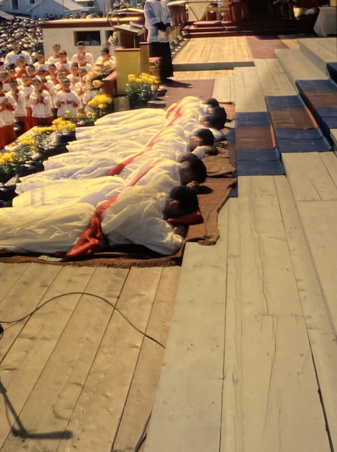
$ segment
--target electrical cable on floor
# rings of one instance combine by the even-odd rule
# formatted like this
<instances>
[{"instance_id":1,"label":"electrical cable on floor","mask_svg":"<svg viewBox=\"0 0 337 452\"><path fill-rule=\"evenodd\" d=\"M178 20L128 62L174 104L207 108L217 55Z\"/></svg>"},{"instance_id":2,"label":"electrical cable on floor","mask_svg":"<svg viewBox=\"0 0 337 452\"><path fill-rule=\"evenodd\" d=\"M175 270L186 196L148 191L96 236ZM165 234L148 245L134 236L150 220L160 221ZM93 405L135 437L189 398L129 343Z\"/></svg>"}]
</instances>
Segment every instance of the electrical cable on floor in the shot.
<instances>
[{"instance_id":1,"label":"electrical cable on floor","mask_svg":"<svg viewBox=\"0 0 337 452\"><path fill-rule=\"evenodd\" d=\"M87 292L69 292L52 297L44 302L34 310L22 317L18 319L9 321L5 320L0 320L0 340L3 335L5 330L1 324L15 324L20 322L30 317L50 302L65 296L74 295L84 295L93 297L101 300L108 304L122 316L133 328L145 337L156 343L165 349L165 346L156 339L150 336L141 330L137 327L121 312L119 308L111 302L105 298L101 296Z\"/></svg>"},{"instance_id":2,"label":"electrical cable on floor","mask_svg":"<svg viewBox=\"0 0 337 452\"><path fill-rule=\"evenodd\" d=\"M135 451L133 452L138 452L143 444L147 437L147 429L151 418L152 412L151 412L146 422L140 437L135 448Z\"/></svg>"}]
</instances>

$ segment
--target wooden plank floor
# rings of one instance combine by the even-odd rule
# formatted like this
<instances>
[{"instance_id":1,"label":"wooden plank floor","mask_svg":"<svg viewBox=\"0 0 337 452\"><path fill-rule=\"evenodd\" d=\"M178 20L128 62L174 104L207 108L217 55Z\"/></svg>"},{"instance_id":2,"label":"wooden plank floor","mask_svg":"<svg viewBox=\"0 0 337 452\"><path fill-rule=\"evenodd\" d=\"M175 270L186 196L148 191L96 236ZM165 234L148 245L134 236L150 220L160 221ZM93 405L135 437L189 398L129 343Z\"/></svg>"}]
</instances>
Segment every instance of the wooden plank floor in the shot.
<instances>
[{"instance_id":1,"label":"wooden plank floor","mask_svg":"<svg viewBox=\"0 0 337 452\"><path fill-rule=\"evenodd\" d=\"M173 451L196 452L300 452L332 451L337 449L337 393L336 295L337 247L336 235L337 221L336 211L337 159L334 153L283 155L288 176L265 176L239 177L238 186L239 197L230 199L219 213L221 240L210 250L200 250L197 244L190 244L184 260L177 298L178 308L174 315L162 375L149 429L145 452L169 452ZM230 86L227 76L233 80L236 111L264 111L263 99L265 95L294 95L296 91L285 76L285 69L275 60L255 60L256 68L235 68L232 74L221 75L223 86ZM221 359L216 347L223 342ZM298 49L298 42L289 45L289 49ZM209 357L214 357L215 362L209 363ZM292 64L297 71L296 62L293 58ZM298 67L303 68L302 58ZM188 321L193 318L194 327Z\"/></svg>"},{"instance_id":2,"label":"wooden plank floor","mask_svg":"<svg viewBox=\"0 0 337 452\"><path fill-rule=\"evenodd\" d=\"M190 39L183 49L178 53L174 59L174 64L195 63L206 63L229 62L239 62L254 61L245 37L211 37L202 39L198 38Z\"/></svg>"},{"instance_id":3,"label":"wooden plank floor","mask_svg":"<svg viewBox=\"0 0 337 452\"><path fill-rule=\"evenodd\" d=\"M55 297L32 316L7 326L0 344L0 452L36 451L126 452L134 449L148 421L159 388L145 446L146 452L323 452L337 449L337 363L335 293L336 247L337 158L332 154L309 155L296 160L289 154L285 158L287 177L243 177L239 179L239 198L231 198L221 211L219 219L221 238L215 247L204 248L194 243L188 245L183 267L134 269L93 268L30 264L1 264L0 321L20 318ZM254 67L236 70L174 73L177 80L220 78L219 86L227 85L225 97L234 101L240 85L236 77L243 83L242 108L264 108L262 100L266 92L275 93L268 84L277 85L280 94L292 93L277 63L264 60ZM166 345L177 287L176 318L173 322L166 355L160 345L140 333L102 298L115 305L137 328ZM225 57L222 46L214 46L211 58L220 62Z\"/></svg>"},{"instance_id":4,"label":"wooden plank floor","mask_svg":"<svg viewBox=\"0 0 337 452\"><path fill-rule=\"evenodd\" d=\"M55 297L32 316L12 325L3 324L6 329L0 343L0 376L1 380L0 423L0 450L10 452L22 450L66 451L75 448L82 451L134 450L150 414L159 378L164 352L164 348L139 332L103 299L116 305L123 315L141 331L165 345L180 271L180 267L119 269L109 268L78 267L31 264L1 264L2 286L0 305L0 321L18 319Z\"/></svg>"}]
</instances>

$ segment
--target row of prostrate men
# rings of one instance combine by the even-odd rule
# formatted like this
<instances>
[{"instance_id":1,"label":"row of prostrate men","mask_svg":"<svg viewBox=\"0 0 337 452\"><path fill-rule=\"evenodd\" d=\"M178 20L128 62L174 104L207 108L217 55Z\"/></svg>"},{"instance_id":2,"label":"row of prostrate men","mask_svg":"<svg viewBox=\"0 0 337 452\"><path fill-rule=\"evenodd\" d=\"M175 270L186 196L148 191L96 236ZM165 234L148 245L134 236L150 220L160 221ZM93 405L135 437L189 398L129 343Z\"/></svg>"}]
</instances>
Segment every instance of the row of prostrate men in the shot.
<instances>
[{"instance_id":1,"label":"row of prostrate men","mask_svg":"<svg viewBox=\"0 0 337 452\"><path fill-rule=\"evenodd\" d=\"M212 98L205 104L192 97L183 99L165 112L157 109L143 109L109 115L97 126L78 131L78 139L68 144L70 152L53 157L43 162L45 170L22 178L14 185L12 180L5 188L3 205L7 207L0 210L0 250L7 252L60 253L65 260L92 253L107 245L140 244L161 255L175 254L182 246L188 225L202 221L197 194L199 184L205 182L207 173L202 158L208 155L216 155L218 151L213 140L226 140L222 130L226 120L226 111ZM186 141L186 130L192 128L191 133Z\"/></svg>"}]
</instances>

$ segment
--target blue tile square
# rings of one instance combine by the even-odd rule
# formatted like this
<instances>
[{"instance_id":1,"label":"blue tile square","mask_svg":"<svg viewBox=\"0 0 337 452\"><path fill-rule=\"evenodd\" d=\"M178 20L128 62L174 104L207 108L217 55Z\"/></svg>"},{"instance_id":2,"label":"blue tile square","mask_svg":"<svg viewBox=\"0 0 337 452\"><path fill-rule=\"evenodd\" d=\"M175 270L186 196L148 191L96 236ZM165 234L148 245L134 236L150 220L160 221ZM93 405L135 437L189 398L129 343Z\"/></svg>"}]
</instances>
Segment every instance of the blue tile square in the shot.
<instances>
[{"instance_id":1,"label":"blue tile square","mask_svg":"<svg viewBox=\"0 0 337 452\"><path fill-rule=\"evenodd\" d=\"M240 112L235 114L235 120L236 128L243 127L265 127L270 126L270 120L267 112L244 112L242 113Z\"/></svg>"},{"instance_id":2,"label":"blue tile square","mask_svg":"<svg viewBox=\"0 0 337 452\"><path fill-rule=\"evenodd\" d=\"M330 76L332 80L336 83L337 83L337 63L335 62L330 62L332 63L327 63L327 69Z\"/></svg>"},{"instance_id":3,"label":"blue tile square","mask_svg":"<svg viewBox=\"0 0 337 452\"><path fill-rule=\"evenodd\" d=\"M281 139L296 140L312 140L319 139L323 138L323 135L319 128L314 129L276 129L274 132L277 140Z\"/></svg>"},{"instance_id":4,"label":"blue tile square","mask_svg":"<svg viewBox=\"0 0 337 452\"><path fill-rule=\"evenodd\" d=\"M281 153L287 153L310 152L325 152L331 150L331 146L325 138L320 139L306 140L299 140L281 139L277 140L277 147Z\"/></svg>"},{"instance_id":5,"label":"blue tile square","mask_svg":"<svg viewBox=\"0 0 337 452\"><path fill-rule=\"evenodd\" d=\"M335 83L329 79L330 80L300 80L296 81L296 85L299 89L301 92L322 91L337 91L337 87L336 83Z\"/></svg>"},{"instance_id":6,"label":"blue tile square","mask_svg":"<svg viewBox=\"0 0 337 452\"><path fill-rule=\"evenodd\" d=\"M243 176L264 175L281 175L285 174L283 164L279 161L255 161L253 160L249 161L237 161L237 172L238 176Z\"/></svg>"},{"instance_id":7,"label":"blue tile square","mask_svg":"<svg viewBox=\"0 0 337 452\"><path fill-rule=\"evenodd\" d=\"M236 150L236 157L237 161L246 160L252 160L275 161L280 160L280 155L278 150L276 149L268 149L270 150L262 149L248 149L244 150L240 149L241 150Z\"/></svg>"},{"instance_id":8,"label":"blue tile square","mask_svg":"<svg viewBox=\"0 0 337 452\"><path fill-rule=\"evenodd\" d=\"M265 99L266 104L269 110L274 109L292 109L302 108L306 107L302 99L298 96L267 96Z\"/></svg>"}]
</instances>

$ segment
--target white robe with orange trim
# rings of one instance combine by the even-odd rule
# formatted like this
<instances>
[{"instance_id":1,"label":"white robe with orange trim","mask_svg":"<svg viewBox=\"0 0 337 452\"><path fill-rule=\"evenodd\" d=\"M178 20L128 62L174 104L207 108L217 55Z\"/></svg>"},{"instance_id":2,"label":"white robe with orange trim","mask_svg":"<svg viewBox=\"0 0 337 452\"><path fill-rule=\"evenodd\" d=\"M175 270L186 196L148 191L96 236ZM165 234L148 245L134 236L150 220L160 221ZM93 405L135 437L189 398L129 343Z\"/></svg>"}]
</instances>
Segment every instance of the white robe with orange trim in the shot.
<instances>
[{"instance_id":1,"label":"white robe with orange trim","mask_svg":"<svg viewBox=\"0 0 337 452\"><path fill-rule=\"evenodd\" d=\"M70 250L89 223L95 209L91 204L80 203L74 204L70 203L62 206L47 205L22 209L0 209L0 251L53 253L60 251L66 252ZM137 244L143 245L161 254L168 255L176 253L180 248L183 241L182 237L174 233L172 228L163 218L163 211L167 198L166 194L160 193L152 186L140 187L127 187L116 200L102 215L102 230L110 245Z\"/></svg>"},{"instance_id":2,"label":"white robe with orange trim","mask_svg":"<svg viewBox=\"0 0 337 452\"><path fill-rule=\"evenodd\" d=\"M13 208L24 208L32 206L52 205L57 206L61 206L66 204L85 203L95 206L102 201L108 200L120 192L121 192L125 185L124 180L117 176L108 176L85 180L70 180L64 179L47 183L27 191L13 199Z\"/></svg>"},{"instance_id":3,"label":"white robe with orange trim","mask_svg":"<svg viewBox=\"0 0 337 452\"><path fill-rule=\"evenodd\" d=\"M103 213L101 225L103 233L107 237L110 246L124 244L141 244L156 252L165 255L175 254L180 248L184 238L174 233L171 226L163 219L163 212L166 202L168 196L164 193L159 193L156 189L151 186L136 186L126 188L119 196L116 201Z\"/></svg>"},{"instance_id":4,"label":"white robe with orange trim","mask_svg":"<svg viewBox=\"0 0 337 452\"><path fill-rule=\"evenodd\" d=\"M0 209L0 251L23 252L54 253L58 251L66 252L73 246L80 235L89 223L90 219L94 213L94 207L89 204L68 204L61 207L55 207L54 205L40 206L39 208L31 207L24 209L6 208Z\"/></svg>"}]
</instances>

